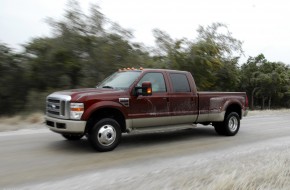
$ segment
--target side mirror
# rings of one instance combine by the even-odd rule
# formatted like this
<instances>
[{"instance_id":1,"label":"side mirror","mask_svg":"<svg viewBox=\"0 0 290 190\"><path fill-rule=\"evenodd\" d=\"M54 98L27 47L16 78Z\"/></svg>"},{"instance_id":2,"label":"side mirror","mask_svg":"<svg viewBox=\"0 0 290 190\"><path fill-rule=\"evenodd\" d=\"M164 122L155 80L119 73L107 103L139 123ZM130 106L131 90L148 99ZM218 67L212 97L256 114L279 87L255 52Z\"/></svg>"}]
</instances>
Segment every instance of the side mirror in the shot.
<instances>
[{"instance_id":1,"label":"side mirror","mask_svg":"<svg viewBox=\"0 0 290 190\"><path fill-rule=\"evenodd\" d=\"M145 96L149 96L152 95L152 86L151 82L147 81L145 81L142 83L142 87L135 87L135 95L137 96L141 95Z\"/></svg>"}]
</instances>

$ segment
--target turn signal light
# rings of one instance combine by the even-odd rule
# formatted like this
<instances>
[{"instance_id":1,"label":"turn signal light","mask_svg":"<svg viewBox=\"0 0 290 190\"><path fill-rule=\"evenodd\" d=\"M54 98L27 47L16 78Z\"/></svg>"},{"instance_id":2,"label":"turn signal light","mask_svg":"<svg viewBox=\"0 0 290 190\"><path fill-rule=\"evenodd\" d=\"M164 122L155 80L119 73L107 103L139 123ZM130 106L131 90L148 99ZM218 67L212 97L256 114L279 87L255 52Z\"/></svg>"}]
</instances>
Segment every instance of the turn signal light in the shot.
<instances>
[{"instance_id":1,"label":"turn signal light","mask_svg":"<svg viewBox=\"0 0 290 190\"><path fill-rule=\"evenodd\" d=\"M147 94L152 94L152 89L151 88L147 88Z\"/></svg>"},{"instance_id":2,"label":"turn signal light","mask_svg":"<svg viewBox=\"0 0 290 190\"><path fill-rule=\"evenodd\" d=\"M72 106L71 111L84 111L84 108L73 108Z\"/></svg>"}]
</instances>

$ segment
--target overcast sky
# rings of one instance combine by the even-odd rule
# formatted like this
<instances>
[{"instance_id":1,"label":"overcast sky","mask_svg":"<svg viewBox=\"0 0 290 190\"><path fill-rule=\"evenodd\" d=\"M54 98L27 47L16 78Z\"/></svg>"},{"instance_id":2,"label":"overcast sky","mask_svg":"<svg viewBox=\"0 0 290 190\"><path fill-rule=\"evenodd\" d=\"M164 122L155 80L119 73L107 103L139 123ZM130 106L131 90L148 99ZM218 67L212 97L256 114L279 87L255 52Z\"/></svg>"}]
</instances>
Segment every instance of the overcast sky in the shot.
<instances>
[{"instance_id":1,"label":"overcast sky","mask_svg":"<svg viewBox=\"0 0 290 190\"><path fill-rule=\"evenodd\" d=\"M134 32L135 40L150 46L154 45L154 39L152 33L152 29L157 28L167 32L174 38L182 38L195 39L197 34L196 31L199 25L207 26L214 22L221 22L227 24L234 37L244 42L243 47L246 57L253 56L263 53L268 60L273 61L281 61L290 65L290 0L217 0L144 0L78 0L86 13L90 3L97 3L106 17L113 21L118 23L125 28L130 29ZM67 0L0 0L0 41L15 49L19 49L20 45L26 43L34 37L48 36L51 31L49 27L44 21L46 17L59 18L63 15Z\"/></svg>"}]
</instances>

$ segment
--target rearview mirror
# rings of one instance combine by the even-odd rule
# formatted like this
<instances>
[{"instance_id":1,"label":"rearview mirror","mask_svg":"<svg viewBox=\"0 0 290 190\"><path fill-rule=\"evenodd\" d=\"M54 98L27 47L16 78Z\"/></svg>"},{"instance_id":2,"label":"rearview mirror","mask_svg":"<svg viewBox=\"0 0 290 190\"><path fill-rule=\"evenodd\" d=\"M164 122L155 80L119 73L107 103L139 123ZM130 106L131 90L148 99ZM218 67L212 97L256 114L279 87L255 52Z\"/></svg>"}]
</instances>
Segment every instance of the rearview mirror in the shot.
<instances>
[{"instance_id":1,"label":"rearview mirror","mask_svg":"<svg viewBox=\"0 0 290 190\"><path fill-rule=\"evenodd\" d=\"M152 85L150 81L145 81L142 83L142 87L135 87L135 95L137 96L142 95L144 96L148 96L152 95Z\"/></svg>"}]
</instances>

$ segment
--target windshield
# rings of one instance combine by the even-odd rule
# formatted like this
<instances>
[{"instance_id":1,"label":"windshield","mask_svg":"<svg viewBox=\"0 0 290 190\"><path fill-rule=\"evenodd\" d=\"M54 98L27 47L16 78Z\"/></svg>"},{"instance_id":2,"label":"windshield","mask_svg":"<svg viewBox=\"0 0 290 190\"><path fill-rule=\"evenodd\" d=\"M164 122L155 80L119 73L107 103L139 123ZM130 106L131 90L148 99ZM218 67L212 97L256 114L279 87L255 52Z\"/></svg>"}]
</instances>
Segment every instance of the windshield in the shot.
<instances>
[{"instance_id":1,"label":"windshield","mask_svg":"<svg viewBox=\"0 0 290 190\"><path fill-rule=\"evenodd\" d=\"M126 89L130 87L132 83L136 80L141 73L141 71L128 71L126 72L117 72L113 74L107 78L102 82L98 85L98 88L103 88L120 89Z\"/></svg>"}]
</instances>

